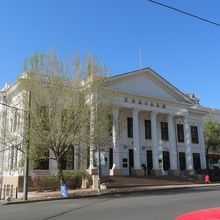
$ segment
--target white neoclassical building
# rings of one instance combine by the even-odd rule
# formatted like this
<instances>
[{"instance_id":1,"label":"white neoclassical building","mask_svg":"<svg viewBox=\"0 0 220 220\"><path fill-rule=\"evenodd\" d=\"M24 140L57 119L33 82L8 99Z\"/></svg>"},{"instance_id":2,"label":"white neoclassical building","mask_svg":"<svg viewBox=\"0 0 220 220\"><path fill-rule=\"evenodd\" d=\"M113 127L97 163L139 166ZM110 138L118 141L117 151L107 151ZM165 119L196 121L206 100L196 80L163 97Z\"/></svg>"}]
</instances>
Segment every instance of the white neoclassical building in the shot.
<instances>
[{"instance_id":1,"label":"white neoclassical building","mask_svg":"<svg viewBox=\"0 0 220 220\"><path fill-rule=\"evenodd\" d=\"M147 167L148 173L162 174L177 173L180 171L194 172L194 170L205 169L206 165L204 140L203 129L203 117L208 113L201 108L196 101L190 98L168 82L151 69L148 68L110 77L108 83L108 87L115 91L114 96L112 98L115 108L113 115L113 144L109 151L106 166L106 175L143 175L143 167ZM122 120L124 123L123 129L118 129L118 122Z\"/></svg>"},{"instance_id":2,"label":"white neoclassical building","mask_svg":"<svg viewBox=\"0 0 220 220\"><path fill-rule=\"evenodd\" d=\"M192 173L196 170L206 169L206 161L203 130L203 118L208 113L207 109L201 107L198 103L196 99L183 93L150 68L146 68L114 76L107 79L106 83L106 87L114 92L111 101L114 106L112 132L112 142L108 150L102 153L102 175L150 175L152 174L161 175L177 174L181 172ZM15 187L19 186L18 179L23 175L23 171L19 169L19 161L23 157L20 152L8 150L0 152L0 175L3 176L2 186L12 185L16 182ZM0 105L1 119L5 119L4 114L6 114L6 121L12 132L19 134L16 141L22 139L22 123L21 118L14 109L8 108L4 105ZM67 169L88 169L91 173L96 166L94 158L94 149L90 146L90 152L84 162L77 157L76 148L70 157L72 161L67 164ZM21 99L21 94L16 91L16 83L6 86L0 93L0 103L5 103L11 106L22 108L19 104ZM39 174L52 174L56 169L56 162L48 161L43 163L39 169L35 171ZM3 134L1 134L1 149L5 148ZM1 126L5 125L2 120Z\"/></svg>"}]
</instances>

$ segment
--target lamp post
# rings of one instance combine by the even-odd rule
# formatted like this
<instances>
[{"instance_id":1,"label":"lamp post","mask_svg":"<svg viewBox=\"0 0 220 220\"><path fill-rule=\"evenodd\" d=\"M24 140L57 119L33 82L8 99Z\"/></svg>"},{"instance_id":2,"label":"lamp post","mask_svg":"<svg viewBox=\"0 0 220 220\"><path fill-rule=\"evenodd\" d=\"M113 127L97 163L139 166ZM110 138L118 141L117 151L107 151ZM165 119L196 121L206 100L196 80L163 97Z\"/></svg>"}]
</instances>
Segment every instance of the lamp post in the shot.
<instances>
[{"instance_id":1,"label":"lamp post","mask_svg":"<svg viewBox=\"0 0 220 220\"><path fill-rule=\"evenodd\" d=\"M25 156L25 160L24 175L23 192L23 200L28 200L28 186L29 170L29 156L30 140L30 135L31 119L30 115L31 103L31 91L29 91L28 96L28 103L27 120L27 124L28 134L26 147Z\"/></svg>"}]
</instances>

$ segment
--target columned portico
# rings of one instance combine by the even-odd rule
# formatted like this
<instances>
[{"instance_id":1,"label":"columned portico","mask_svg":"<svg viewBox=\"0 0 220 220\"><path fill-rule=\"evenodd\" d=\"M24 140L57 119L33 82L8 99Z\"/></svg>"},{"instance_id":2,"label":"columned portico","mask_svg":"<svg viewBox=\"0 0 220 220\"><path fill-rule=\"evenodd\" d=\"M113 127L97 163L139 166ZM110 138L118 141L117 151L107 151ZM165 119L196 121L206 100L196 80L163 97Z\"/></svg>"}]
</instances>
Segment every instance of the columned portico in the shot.
<instances>
[{"instance_id":1,"label":"columned portico","mask_svg":"<svg viewBox=\"0 0 220 220\"><path fill-rule=\"evenodd\" d=\"M193 101L170 85L165 81L152 72L135 73L128 77L124 75L119 76L116 87L118 89L113 98L112 137L109 151L107 150L104 156L102 165L105 170L105 175L144 175L145 165L149 174L161 175L176 174L185 170L190 174L194 173L194 167L199 170L199 158L200 160L202 169L206 169L205 150L203 132L203 127L200 123L205 113L198 108L195 108L195 104ZM97 169L93 154L95 151L91 137L90 150L90 170L95 170ZM95 110L91 104L91 113L90 136L92 137L94 133L93 125L96 118ZM120 110L120 119L122 122L119 132L119 108ZM114 81L114 77L110 80Z\"/></svg>"},{"instance_id":2,"label":"columned portico","mask_svg":"<svg viewBox=\"0 0 220 220\"><path fill-rule=\"evenodd\" d=\"M193 159L192 155L191 144L190 126L189 125L188 115L185 115L184 118L184 131L185 149L186 166L186 170L190 173L194 173Z\"/></svg>"},{"instance_id":3,"label":"columned portico","mask_svg":"<svg viewBox=\"0 0 220 220\"><path fill-rule=\"evenodd\" d=\"M168 126L169 142L169 147L170 163L170 171L175 173L176 171L177 173L178 168L177 157L177 153L175 133L174 120L173 121L174 116L173 114L169 114L168 117Z\"/></svg>"},{"instance_id":4,"label":"columned portico","mask_svg":"<svg viewBox=\"0 0 220 220\"><path fill-rule=\"evenodd\" d=\"M140 146L139 125L139 119L138 114L139 116L139 111L137 109L133 109L132 113L133 121L133 141L134 159L134 167L133 174L139 176L143 175L143 170L141 166L141 157Z\"/></svg>"},{"instance_id":5,"label":"columned portico","mask_svg":"<svg viewBox=\"0 0 220 220\"><path fill-rule=\"evenodd\" d=\"M93 140L95 129L94 130L95 126L95 116L96 118L95 108L93 104L91 104L90 109L90 137L91 137L90 141L89 162L89 173L92 174L96 174L97 172L97 168L94 163L95 163L95 157L94 152L95 154L95 148Z\"/></svg>"},{"instance_id":6,"label":"columned portico","mask_svg":"<svg viewBox=\"0 0 220 220\"><path fill-rule=\"evenodd\" d=\"M203 125L202 121L200 124L199 122L199 129L198 127L199 132L200 148L200 153L201 165L201 169L205 169L207 168L206 157L205 147L204 140Z\"/></svg>"},{"instance_id":7,"label":"columned portico","mask_svg":"<svg viewBox=\"0 0 220 220\"><path fill-rule=\"evenodd\" d=\"M156 174L161 174L161 171L159 165L159 157L158 146L157 129L157 123L156 118L157 112L151 112L151 123L152 139L152 148L153 164L153 172Z\"/></svg>"},{"instance_id":8,"label":"columned portico","mask_svg":"<svg viewBox=\"0 0 220 220\"><path fill-rule=\"evenodd\" d=\"M118 108L114 108L113 113L113 125L112 129L113 147L113 166L111 170L110 171L110 175L114 175L114 176L122 174L121 173L120 155L119 142L119 135L118 131L119 127L119 110Z\"/></svg>"}]
</instances>

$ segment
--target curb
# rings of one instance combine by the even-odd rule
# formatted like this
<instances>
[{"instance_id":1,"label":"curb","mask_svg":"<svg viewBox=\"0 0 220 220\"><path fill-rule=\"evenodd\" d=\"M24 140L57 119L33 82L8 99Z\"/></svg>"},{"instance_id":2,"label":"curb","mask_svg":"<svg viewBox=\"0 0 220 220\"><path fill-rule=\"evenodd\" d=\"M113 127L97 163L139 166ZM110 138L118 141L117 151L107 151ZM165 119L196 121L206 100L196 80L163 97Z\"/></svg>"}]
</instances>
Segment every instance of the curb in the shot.
<instances>
[{"instance_id":1,"label":"curb","mask_svg":"<svg viewBox=\"0 0 220 220\"><path fill-rule=\"evenodd\" d=\"M81 199L86 198L103 197L113 195L128 194L144 192L157 192L167 190L165 191L179 190L188 189L192 189L207 188L220 186L220 182L215 184L209 184L205 185L205 184L185 185L173 185L145 187L137 187L127 188L121 189L123 188L117 189L110 189L110 191L103 191L100 195L93 193L95 194L87 195L89 194L81 195L73 195L69 197L71 198L62 198L58 197L42 198L24 201L22 200L18 201L4 202L0 203L0 205L10 205L23 204L52 201L61 200Z\"/></svg>"}]
</instances>

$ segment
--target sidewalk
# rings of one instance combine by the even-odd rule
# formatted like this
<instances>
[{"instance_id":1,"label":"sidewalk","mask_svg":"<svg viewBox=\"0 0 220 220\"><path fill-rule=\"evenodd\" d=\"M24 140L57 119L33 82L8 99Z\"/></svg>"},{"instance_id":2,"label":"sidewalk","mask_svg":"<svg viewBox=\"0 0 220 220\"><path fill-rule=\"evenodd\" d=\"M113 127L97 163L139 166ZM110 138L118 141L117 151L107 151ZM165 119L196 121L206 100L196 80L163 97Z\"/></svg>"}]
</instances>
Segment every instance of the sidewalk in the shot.
<instances>
[{"instance_id":1,"label":"sidewalk","mask_svg":"<svg viewBox=\"0 0 220 220\"><path fill-rule=\"evenodd\" d=\"M92 189L88 189L70 190L68 192L70 196L70 199L83 198L93 197L97 197L116 194L124 194L128 193L145 192L145 193L150 192L155 192L163 190L170 191L172 190L187 189L206 188L218 186L220 187L220 183L213 183L209 184L195 184L179 185L175 185L153 186L142 186L125 188L109 189L102 190L100 195L99 196L97 190ZM28 201L18 200L11 200L13 201L7 203L3 201L2 203L0 200L0 205L3 204L5 205L16 204L28 203L33 202L48 201L61 199L60 196L60 191L56 191L52 192L29 192L28 195L29 200Z\"/></svg>"}]
</instances>

